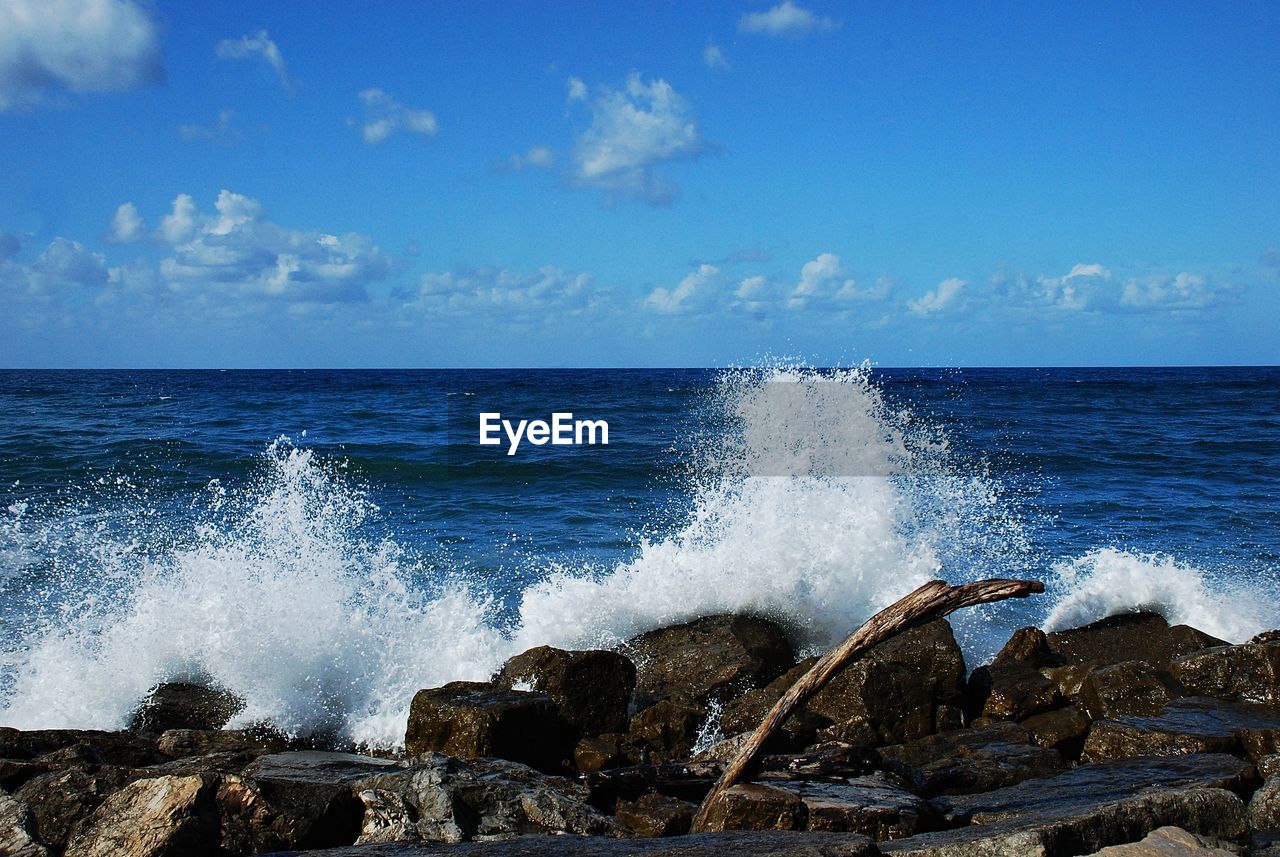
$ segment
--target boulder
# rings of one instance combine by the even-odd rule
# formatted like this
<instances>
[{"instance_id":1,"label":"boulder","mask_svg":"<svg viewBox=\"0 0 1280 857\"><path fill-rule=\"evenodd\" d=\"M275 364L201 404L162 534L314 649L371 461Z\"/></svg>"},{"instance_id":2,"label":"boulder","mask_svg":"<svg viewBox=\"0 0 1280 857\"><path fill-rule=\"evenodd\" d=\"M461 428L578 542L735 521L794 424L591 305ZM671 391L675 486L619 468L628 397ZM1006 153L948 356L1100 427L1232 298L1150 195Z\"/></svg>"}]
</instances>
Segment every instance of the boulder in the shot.
<instances>
[{"instance_id":1,"label":"boulder","mask_svg":"<svg viewBox=\"0 0 1280 857\"><path fill-rule=\"evenodd\" d=\"M755 831L782 830L805 830L808 822L808 808L799 795L773 784L753 783L739 783L727 790L710 806L706 821L706 831L744 830Z\"/></svg>"},{"instance_id":2,"label":"boulder","mask_svg":"<svg viewBox=\"0 0 1280 857\"><path fill-rule=\"evenodd\" d=\"M559 707L562 715L585 736L626 731L628 710L636 683L636 669L630 660L619 653L599 650L570 651L543 645L509 659L494 678L494 684L505 689L519 688L547 694Z\"/></svg>"},{"instance_id":3,"label":"boulder","mask_svg":"<svg viewBox=\"0 0 1280 857\"><path fill-rule=\"evenodd\" d=\"M1094 722L1085 745L1082 757L1087 761L1143 756L1166 756L1193 753L1236 753L1259 759L1280 749L1280 712L1272 707L1225 702L1202 698L1187 698L1171 701L1159 715L1148 717L1127 717Z\"/></svg>"},{"instance_id":4,"label":"boulder","mask_svg":"<svg viewBox=\"0 0 1280 857\"><path fill-rule=\"evenodd\" d=\"M1270 776L1264 783L1253 795L1248 806L1248 816L1250 827L1256 831L1280 832L1280 777Z\"/></svg>"},{"instance_id":5,"label":"boulder","mask_svg":"<svg viewBox=\"0 0 1280 857\"><path fill-rule=\"evenodd\" d=\"M27 807L31 818L31 831L42 844L62 850L76 831L110 795L124 787L139 776L140 772L126 768L102 766L91 771L76 767L52 771L30 779L15 794L15 798Z\"/></svg>"},{"instance_id":6,"label":"boulder","mask_svg":"<svg viewBox=\"0 0 1280 857\"><path fill-rule=\"evenodd\" d=\"M810 657L800 661L791 669L764 687L751 690L726 704L720 718L721 731L727 735L753 732L771 709L788 689L813 667L818 657ZM766 746L769 752L793 752L812 744L819 729L833 725L831 720L802 709L790 715Z\"/></svg>"},{"instance_id":7,"label":"boulder","mask_svg":"<svg viewBox=\"0 0 1280 857\"><path fill-rule=\"evenodd\" d=\"M1018 724L1029 732L1033 743L1041 747L1050 747L1059 751L1067 760L1075 760L1080 757L1086 737L1090 729L1090 719L1073 705L1032 716Z\"/></svg>"},{"instance_id":8,"label":"boulder","mask_svg":"<svg viewBox=\"0 0 1280 857\"><path fill-rule=\"evenodd\" d=\"M807 807L806 829L814 831L851 832L862 833L878 841L909 836L932 828L935 814L927 802L906 790L891 775L878 773L841 782L800 781L774 784L783 789L796 793Z\"/></svg>"},{"instance_id":9,"label":"boulder","mask_svg":"<svg viewBox=\"0 0 1280 857\"><path fill-rule=\"evenodd\" d=\"M1280 753L1274 753L1253 757L1255 760L1255 765L1260 776L1264 779L1268 779L1280 773Z\"/></svg>"},{"instance_id":10,"label":"boulder","mask_svg":"<svg viewBox=\"0 0 1280 857\"><path fill-rule=\"evenodd\" d=\"M688 833L694 816L698 810L698 806L692 803L663 795L657 792L649 792L634 801L618 800L615 814L619 821L638 836L655 837L680 836Z\"/></svg>"},{"instance_id":11,"label":"boulder","mask_svg":"<svg viewBox=\"0 0 1280 857\"><path fill-rule=\"evenodd\" d=\"M355 845L367 845L418 840L416 812L401 795L377 789L363 789L356 795L363 807L360 834L356 840Z\"/></svg>"},{"instance_id":12,"label":"boulder","mask_svg":"<svg viewBox=\"0 0 1280 857\"><path fill-rule=\"evenodd\" d=\"M643 760L657 763L687 759L708 716L707 710L698 704L686 700L666 698L636 714L631 720L628 738L631 744L637 749Z\"/></svg>"},{"instance_id":13,"label":"boulder","mask_svg":"<svg viewBox=\"0 0 1280 857\"><path fill-rule=\"evenodd\" d=\"M220 753L235 753L278 752L287 748L287 741L264 733L235 730L171 729L161 734L156 743L157 749L167 756L177 759Z\"/></svg>"},{"instance_id":14,"label":"boulder","mask_svg":"<svg viewBox=\"0 0 1280 857\"><path fill-rule=\"evenodd\" d=\"M114 857L125 854L135 857L180 857L221 854L220 816L216 802L217 781L199 776L184 777L158 777L139 780L112 794L95 810L84 830L75 836L66 852L75 857Z\"/></svg>"},{"instance_id":15,"label":"boulder","mask_svg":"<svg viewBox=\"0 0 1280 857\"><path fill-rule=\"evenodd\" d=\"M900 776L913 791L926 796L986 791L1011 785L1033 777L1043 777L1060 771L1065 766L1061 754L1053 748L1034 745L1030 731L1023 727L1009 722L998 722L983 726L931 736L904 744L880 748L879 754L883 768Z\"/></svg>"},{"instance_id":16,"label":"boulder","mask_svg":"<svg viewBox=\"0 0 1280 857\"><path fill-rule=\"evenodd\" d=\"M84 764L107 764L125 766L143 767L169 760L166 755L158 751L153 737L123 732L63 729L22 731L0 726L0 759L40 761L47 767L59 767L58 753L79 758Z\"/></svg>"},{"instance_id":17,"label":"boulder","mask_svg":"<svg viewBox=\"0 0 1280 857\"><path fill-rule=\"evenodd\" d=\"M1024 663L994 664L974 670L968 683L969 707L972 717L983 717L989 719L1020 720L1061 706L1064 702L1056 683L1032 666Z\"/></svg>"},{"instance_id":18,"label":"boulder","mask_svg":"<svg viewBox=\"0 0 1280 857\"><path fill-rule=\"evenodd\" d=\"M454 682L443 687L418 691L412 700L405 737L405 752L410 757L427 752L440 752L461 758L501 758L524 763L545 771L557 772L572 755L578 732L561 714L555 702L546 694L500 689L486 683Z\"/></svg>"},{"instance_id":19,"label":"boulder","mask_svg":"<svg viewBox=\"0 0 1280 857\"><path fill-rule=\"evenodd\" d=\"M1091 663L1102 665L1139 660L1158 667L1167 667L1176 658L1208 647L1221 645L1225 642L1188 626L1170 626L1162 616L1148 612L1135 612L1110 616L1080 628L1047 634L1048 646L1060 663L1071 664Z\"/></svg>"},{"instance_id":20,"label":"boulder","mask_svg":"<svg viewBox=\"0 0 1280 857\"><path fill-rule=\"evenodd\" d=\"M1106 846L1089 857L1236 857L1240 850L1229 850L1218 847L1208 840L1175 826L1166 826L1154 830L1140 841L1121 845Z\"/></svg>"},{"instance_id":21,"label":"boulder","mask_svg":"<svg viewBox=\"0 0 1280 857\"><path fill-rule=\"evenodd\" d=\"M25 804L0 791L0 853L9 857L47 857L49 851L34 837L34 821L29 809Z\"/></svg>"},{"instance_id":22,"label":"boulder","mask_svg":"<svg viewBox=\"0 0 1280 857\"><path fill-rule=\"evenodd\" d=\"M1169 674L1143 661L1126 661L1099 667L1090 671L1083 680L1078 699L1079 706L1093 720L1130 715L1153 715L1162 711L1169 702L1181 694L1180 689Z\"/></svg>"},{"instance_id":23,"label":"boulder","mask_svg":"<svg viewBox=\"0 0 1280 857\"><path fill-rule=\"evenodd\" d=\"M575 766L579 772L593 772L623 766L629 763L630 743L627 735L619 733L608 733L581 739L575 747L573 756Z\"/></svg>"},{"instance_id":24,"label":"boulder","mask_svg":"<svg viewBox=\"0 0 1280 857\"><path fill-rule=\"evenodd\" d=\"M795 665L795 653L785 633L777 624L761 618L741 615L718 615L700 618L690 622L645 633L623 644L619 649L633 660L638 670L635 700L636 708L644 708L663 698L685 698L701 704L714 700L724 702L750 689L764 686Z\"/></svg>"},{"instance_id":25,"label":"boulder","mask_svg":"<svg viewBox=\"0 0 1280 857\"><path fill-rule=\"evenodd\" d=\"M189 729L212 730L221 729L234 716L244 708L244 701L224 690L186 682L168 682L156 686L133 714L128 725L129 731L158 734L171 729Z\"/></svg>"},{"instance_id":26,"label":"boulder","mask_svg":"<svg viewBox=\"0 0 1280 857\"><path fill-rule=\"evenodd\" d=\"M1280 703L1280 641L1232 646L1221 646L1189 654L1176 659L1172 665L1173 675L1183 686L1188 694L1222 699L1275 705Z\"/></svg>"},{"instance_id":27,"label":"boulder","mask_svg":"<svg viewBox=\"0 0 1280 857\"><path fill-rule=\"evenodd\" d=\"M937 729L940 711L959 708L963 703L966 669L962 653L954 638L950 625L942 619L909 630L880 643L836 674L806 705L804 710L834 722L835 726L821 733L820 737L854 743L896 744L933 734Z\"/></svg>"},{"instance_id":28,"label":"boulder","mask_svg":"<svg viewBox=\"0 0 1280 857\"><path fill-rule=\"evenodd\" d=\"M1058 664L1058 657L1054 652L1045 633L1038 628L1028 626L1016 630L991 662L993 666L1019 664L1037 669Z\"/></svg>"}]
</instances>

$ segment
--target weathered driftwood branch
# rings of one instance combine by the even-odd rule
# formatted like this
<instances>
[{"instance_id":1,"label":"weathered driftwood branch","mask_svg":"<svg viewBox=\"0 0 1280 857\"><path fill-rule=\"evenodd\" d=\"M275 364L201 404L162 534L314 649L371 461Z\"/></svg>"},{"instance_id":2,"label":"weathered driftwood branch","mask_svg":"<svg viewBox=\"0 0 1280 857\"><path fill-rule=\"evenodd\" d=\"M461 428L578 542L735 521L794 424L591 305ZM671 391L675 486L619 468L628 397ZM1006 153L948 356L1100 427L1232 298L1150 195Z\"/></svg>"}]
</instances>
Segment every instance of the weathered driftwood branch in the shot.
<instances>
[{"instance_id":1,"label":"weathered driftwood branch","mask_svg":"<svg viewBox=\"0 0 1280 857\"><path fill-rule=\"evenodd\" d=\"M989 579L959 586L951 586L940 580L930 581L878 613L825 655L781 697L723 772L702 803L692 826L693 833L705 830L710 810L717 800L749 771L766 743L794 710L803 704L828 683L837 672L873 646L905 630L945 616L961 608L1013 598L1019 598L1045 591L1042 582L1030 580Z\"/></svg>"}]
</instances>

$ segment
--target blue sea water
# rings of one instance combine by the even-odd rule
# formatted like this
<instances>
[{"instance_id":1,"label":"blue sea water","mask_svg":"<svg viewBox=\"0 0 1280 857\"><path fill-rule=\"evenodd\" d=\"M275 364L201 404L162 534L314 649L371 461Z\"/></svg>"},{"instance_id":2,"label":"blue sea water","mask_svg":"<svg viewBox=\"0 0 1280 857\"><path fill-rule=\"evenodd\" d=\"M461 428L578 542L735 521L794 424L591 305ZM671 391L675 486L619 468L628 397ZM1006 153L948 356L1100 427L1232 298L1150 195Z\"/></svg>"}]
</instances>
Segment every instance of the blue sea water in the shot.
<instances>
[{"instance_id":1,"label":"blue sea water","mask_svg":"<svg viewBox=\"0 0 1280 857\"><path fill-rule=\"evenodd\" d=\"M1280 623L1280 368L818 370L782 365L737 370L0 371L0 723L24 727L117 727L154 682L188 676L219 682L247 700L241 722L267 719L294 733L334 728L371 745L396 745L413 690L460 678L482 678L510 654L535 644L610 645L640 631L716 610L753 610L784 621L801 645L819 649L929 577L1033 576L1048 582L1046 596L957 615L955 624L972 666L989 656L1016 626L1073 626L1120 610L1151 609L1234 641ZM478 414L547 419L554 410L609 422L609 445L493 447L478 444Z\"/></svg>"}]
</instances>

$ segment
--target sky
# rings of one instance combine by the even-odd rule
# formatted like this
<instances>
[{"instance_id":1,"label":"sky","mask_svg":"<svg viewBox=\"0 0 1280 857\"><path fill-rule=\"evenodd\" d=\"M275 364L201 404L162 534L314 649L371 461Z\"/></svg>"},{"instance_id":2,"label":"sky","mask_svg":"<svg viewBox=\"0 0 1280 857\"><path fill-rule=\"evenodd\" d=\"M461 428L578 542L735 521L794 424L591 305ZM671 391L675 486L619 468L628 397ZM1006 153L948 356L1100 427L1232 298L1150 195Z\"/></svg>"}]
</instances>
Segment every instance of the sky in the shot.
<instances>
[{"instance_id":1,"label":"sky","mask_svg":"<svg viewBox=\"0 0 1280 857\"><path fill-rule=\"evenodd\" d=\"M826 366L869 360L881 366L1280 364L1280 8L1273 2L898 3L743 0L710 3L606 2L180 3L138 0L0 0L0 367L162 367L727 366L791 357Z\"/></svg>"}]
</instances>

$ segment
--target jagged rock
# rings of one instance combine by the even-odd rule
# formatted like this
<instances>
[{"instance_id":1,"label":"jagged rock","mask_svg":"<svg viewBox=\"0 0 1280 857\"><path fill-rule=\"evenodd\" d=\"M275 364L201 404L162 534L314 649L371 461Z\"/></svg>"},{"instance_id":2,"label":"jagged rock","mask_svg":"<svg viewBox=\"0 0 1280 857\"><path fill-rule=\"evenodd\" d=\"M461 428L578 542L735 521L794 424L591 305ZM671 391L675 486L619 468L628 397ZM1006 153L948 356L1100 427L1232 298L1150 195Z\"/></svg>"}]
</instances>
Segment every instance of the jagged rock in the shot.
<instances>
[{"instance_id":1,"label":"jagged rock","mask_svg":"<svg viewBox=\"0 0 1280 857\"><path fill-rule=\"evenodd\" d=\"M927 802L904 789L888 775L880 773L869 776L850 779L842 783L802 781L775 785L799 795L807 809L807 829L813 831L852 832L865 834L878 841L909 836L929 828L934 813Z\"/></svg>"},{"instance_id":2,"label":"jagged rock","mask_svg":"<svg viewBox=\"0 0 1280 857\"><path fill-rule=\"evenodd\" d=\"M1044 632L1038 628L1028 626L1016 630L992 661L992 665L1022 664L1036 669L1057 664L1058 660Z\"/></svg>"},{"instance_id":3,"label":"jagged rock","mask_svg":"<svg viewBox=\"0 0 1280 857\"><path fill-rule=\"evenodd\" d=\"M1175 826L1166 826L1154 830L1140 841L1121 845L1107 846L1089 857L1235 857L1240 853L1238 849L1230 850L1217 847L1205 839Z\"/></svg>"},{"instance_id":4,"label":"jagged rock","mask_svg":"<svg viewBox=\"0 0 1280 857\"><path fill-rule=\"evenodd\" d=\"M109 766L101 766L90 772L77 767L51 771L29 780L15 793L15 797L30 809L32 820L32 831L42 844L61 850L79 827L99 806L109 796L141 775L132 769Z\"/></svg>"},{"instance_id":5,"label":"jagged rock","mask_svg":"<svg viewBox=\"0 0 1280 857\"><path fill-rule=\"evenodd\" d=\"M562 778L546 776L522 764L500 760L476 760L468 763L432 752L416 758L410 768L392 769L363 778L355 785L360 794L373 789L386 804L385 795L396 795L416 819L414 826L415 839L438 842L459 842L470 838L542 832L555 832L597 836L620 836L627 831L613 819L603 815L587 804L587 788Z\"/></svg>"},{"instance_id":6,"label":"jagged rock","mask_svg":"<svg viewBox=\"0 0 1280 857\"><path fill-rule=\"evenodd\" d=\"M0 758L12 760L35 760L56 761L50 755L73 748L70 752L81 755L87 763L142 767L167 761L168 757L157 750L153 738L124 732L62 729L22 731L0 726Z\"/></svg>"},{"instance_id":7,"label":"jagged rock","mask_svg":"<svg viewBox=\"0 0 1280 857\"><path fill-rule=\"evenodd\" d=\"M363 807L360 835L354 844L359 845L398 842L418 839L416 813L401 795L377 789L365 789L356 794Z\"/></svg>"},{"instance_id":8,"label":"jagged rock","mask_svg":"<svg viewBox=\"0 0 1280 857\"><path fill-rule=\"evenodd\" d=\"M619 800L615 814L619 821L635 834L645 837L663 837L684 835L689 832L693 817L699 807L690 802L666 796L656 792L650 792L633 801Z\"/></svg>"},{"instance_id":9,"label":"jagged rock","mask_svg":"<svg viewBox=\"0 0 1280 857\"><path fill-rule=\"evenodd\" d=\"M34 838L34 820L28 807L20 801L0 791L0 853L9 857L47 857L48 850Z\"/></svg>"},{"instance_id":10,"label":"jagged rock","mask_svg":"<svg viewBox=\"0 0 1280 857\"><path fill-rule=\"evenodd\" d=\"M753 732L744 732L719 741L694 755L692 760L696 762L711 761L727 762L735 756L749 740Z\"/></svg>"},{"instance_id":11,"label":"jagged rock","mask_svg":"<svg viewBox=\"0 0 1280 857\"><path fill-rule=\"evenodd\" d=\"M645 761L662 762L688 758L689 754L708 715L707 709L692 702L679 699L664 699L636 714L631 721L628 735L631 742L640 749Z\"/></svg>"},{"instance_id":12,"label":"jagged rock","mask_svg":"<svg viewBox=\"0 0 1280 857\"><path fill-rule=\"evenodd\" d=\"M1032 741L1038 746L1055 748L1068 760L1078 759L1082 751L1086 736L1090 729L1090 719L1076 707L1072 705L1033 716L1018 724L1030 733Z\"/></svg>"},{"instance_id":13,"label":"jagged rock","mask_svg":"<svg viewBox=\"0 0 1280 857\"><path fill-rule=\"evenodd\" d=\"M878 751L884 768L902 777L913 790L926 796L948 793L980 792L1011 785L1032 777L1043 777L1061 770L1064 764L1061 754L1055 749L1033 745L1030 731L1019 725L1007 722L998 722L987 725L928 737L912 742L882 748Z\"/></svg>"},{"instance_id":14,"label":"jagged rock","mask_svg":"<svg viewBox=\"0 0 1280 857\"><path fill-rule=\"evenodd\" d=\"M493 680L496 685L508 689L518 686L548 695L558 705L563 716L586 736L626 731L628 709L636 683L636 668L629 659L619 653L599 650L569 651L542 645L509 659Z\"/></svg>"},{"instance_id":15,"label":"jagged rock","mask_svg":"<svg viewBox=\"0 0 1280 857\"><path fill-rule=\"evenodd\" d=\"M1140 660L1157 667L1167 667L1175 658L1206 648L1223 645L1223 641L1188 626L1180 625L1171 628L1162 616L1147 612L1135 612L1110 616L1082 627L1048 634L1047 639L1052 652L1062 663L1073 664L1091 663L1101 665Z\"/></svg>"},{"instance_id":16,"label":"jagged rock","mask_svg":"<svg viewBox=\"0 0 1280 857\"><path fill-rule=\"evenodd\" d=\"M1237 646L1220 646L1180 657L1173 662L1172 669L1174 676L1190 694L1225 700L1272 704L1280 704L1280 642L1247 643Z\"/></svg>"},{"instance_id":17,"label":"jagged rock","mask_svg":"<svg viewBox=\"0 0 1280 857\"><path fill-rule=\"evenodd\" d=\"M805 705L805 710L836 723L820 736L857 744L860 738L880 744L900 743L933 734L937 728L939 708L943 706L962 707L966 671L963 655L946 620L938 620L902 633L879 644L843 669Z\"/></svg>"},{"instance_id":18,"label":"jagged rock","mask_svg":"<svg viewBox=\"0 0 1280 857\"><path fill-rule=\"evenodd\" d=\"M204 777L159 777L139 780L109 796L93 813L84 830L77 834L67 849L67 854L76 857L115 857L126 854L132 857L181 857L220 854L221 825L216 800L217 781Z\"/></svg>"},{"instance_id":19,"label":"jagged rock","mask_svg":"<svg viewBox=\"0 0 1280 857\"><path fill-rule=\"evenodd\" d=\"M1246 753L1255 760L1280 749L1280 711L1270 707L1226 702L1201 698L1187 698L1172 701L1160 714L1150 717L1129 717L1094 722L1085 745L1082 757L1087 761L1124 758L1134 756L1163 756L1209 752Z\"/></svg>"},{"instance_id":20,"label":"jagged rock","mask_svg":"<svg viewBox=\"0 0 1280 857\"><path fill-rule=\"evenodd\" d=\"M628 736L620 733L608 733L584 738L578 742L574 750L574 762L577 769L582 772L593 772L626 765L630 762L629 753L630 746Z\"/></svg>"},{"instance_id":21,"label":"jagged rock","mask_svg":"<svg viewBox=\"0 0 1280 857\"><path fill-rule=\"evenodd\" d=\"M1020 720L1062 705L1063 701L1056 683L1035 668L1025 663L994 664L976 669L970 677L968 688L971 710L974 715L992 719Z\"/></svg>"},{"instance_id":22,"label":"jagged rock","mask_svg":"<svg viewBox=\"0 0 1280 857\"><path fill-rule=\"evenodd\" d=\"M1270 776L1265 782L1253 795L1248 807L1249 825L1256 831L1280 831L1280 777Z\"/></svg>"},{"instance_id":23,"label":"jagged rock","mask_svg":"<svg viewBox=\"0 0 1280 857\"><path fill-rule=\"evenodd\" d=\"M1180 695L1180 690L1169 674L1142 661L1126 661L1090 670L1082 683L1077 703L1094 720L1134 715L1153 715L1159 713L1171 700Z\"/></svg>"},{"instance_id":24,"label":"jagged rock","mask_svg":"<svg viewBox=\"0 0 1280 857\"><path fill-rule=\"evenodd\" d=\"M175 759L221 753L279 752L286 749L287 741L257 732L222 730L172 729L161 734L155 745L160 752Z\"/></svg>"},{"instance_id":25,"label":"jagged rock","mask_svg":"<svg viewBox=\"0 0 1280 857\"><path fill-rule=\"evenodd\" d=\"M555 703L546 694L500 689L486 683L454 682L440 688L419 690L412 700L405 739L406 755L414 756L427 752L440 752L461 758L501 758L521 762L545 771L556 772L571 758L577 737L576 730L561 714Z\"/></svg>"},{"instance_id":26,"label":"jagged rock","mask_svg":"<svg viewBox=\"0 0 1280 857\"><path fill-rule=\"evenodd\" d=\"M1260 776L1264 779L1268 779L1280 773L1280 753L1274 753L1253 757L1255 760L1255 765Z\"/></svg>"},{"instance_id":27,"label":"jagged rock","mask_svg":"<svg viewBox=\"0 0 1280 857\"><path fill-rule=\"evenodd\" d=\"M161 684L154 688L131 717L128 728L131 732L160 733L172 729L189 729L212 730L221 729L234 716L244 708L244 701L224 690L186 682L171 682Z\"/></svg>"},{"instance_id":28,"label":"jagged rock","mask_svg":"<svg viewBox=\"0 0 1280 857\"><path fill-rule=\"evenodd\" d=\"M883 852L901 857L1026 857L1065 857L1137 840L1159 827L1176 824L1198 834L1238 841L1246 834L1245 805L1229 788L1241 788L1252 771L1246 763L1224 755L1200 755L1178 758L1134 759L1082 766L1052 777L1033 780L988 793L936 799L935 803L951 823L972 822L969 826L880 844Z\"/></svg>"},{"instance_id":29,"label":"jagged rock","mask_svg":"<svg viewBox=\"0 0 1280 857\"><path fill-rule=\"evenodd\" d=\"M754 731L783 694L817 662L817 657L809 657L799 662L795 666L763 688L751 690L725 705L720 720L721 730L728 735ZM798 750L813 743L818 730L833 725L831 720L801 709L788 718L766 747L769 752L789 752Z\"/></svg>"},{"instance_id":30,"label":"jagged rock","mask_svg":"<svg viewBox=\"0 0 1280 857\"><path fill-rule=\"evenodd\" d=\"M742 615L718 615L705 617L680 625L654 630L632 639L619 648L635 662L638 671L635 698L636 708L644 708L663 698L686 698L701 704L714 700L726 701L752 688L764 687L795 664L794 650L782 629L766 619Z\"/></svg>"}]
</instances>

